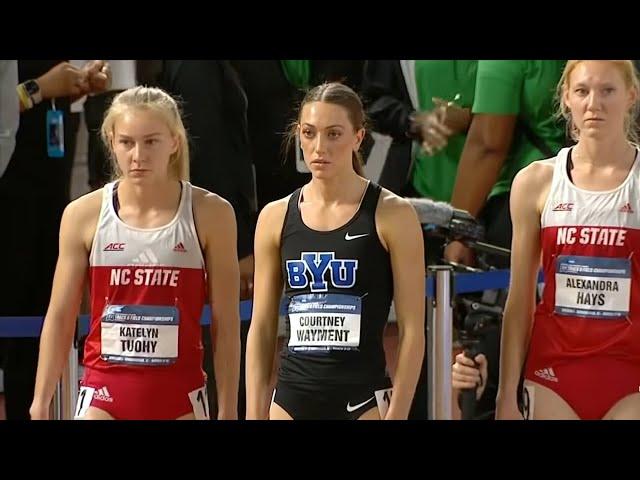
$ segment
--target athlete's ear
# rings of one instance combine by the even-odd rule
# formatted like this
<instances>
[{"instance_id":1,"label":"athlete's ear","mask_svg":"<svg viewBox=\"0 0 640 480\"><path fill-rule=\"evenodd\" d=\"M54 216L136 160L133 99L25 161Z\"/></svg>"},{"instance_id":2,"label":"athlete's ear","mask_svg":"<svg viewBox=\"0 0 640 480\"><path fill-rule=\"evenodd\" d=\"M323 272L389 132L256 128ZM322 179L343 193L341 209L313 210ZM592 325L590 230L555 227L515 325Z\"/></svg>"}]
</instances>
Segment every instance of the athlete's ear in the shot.
<instances>
[{"instance_id":1,"label":"athlete's ear","mask_svg":"<svg viewBox=\"0 0 640 480\"><path fill-rule=\"evenodd\" d=\"M629 89L628 98L628 110L631 110L638 99L638 92L635 86Z\"/></svg>"},{"instance_id":2,"label":"athlete's ear","mask_svg":"<svg viewBox=\"0 0 640 480\"><path fill-rule=\"evenodd\" d=\"M363 140L366 132L367 131L363 128L362 128L356 132L356 143L354 147L354 151L358 151Z\"/></svg>"},{"instance_id":3,"label":"athlete's ear","mask_svg":"<svg viewBox=\"0 0 640 480\"><path fill-rule=\"evenodd\" d=\"M563 84L562 89L561 102L563 103L566 109L570 111L569 98L569 90L567 86Z\"/></svg>"},{"instance_id":4,"label":"athlete's ear","mask_svg":"<svg viewBox=\"0 0 640 480\"><path fill-rule=\"evenodd\" d=\"M177 136L178 135L173 135L172 138L172 144L171 155L173 155L177 152L179 145L179 140Z\"/></svg>"}]
</instances>

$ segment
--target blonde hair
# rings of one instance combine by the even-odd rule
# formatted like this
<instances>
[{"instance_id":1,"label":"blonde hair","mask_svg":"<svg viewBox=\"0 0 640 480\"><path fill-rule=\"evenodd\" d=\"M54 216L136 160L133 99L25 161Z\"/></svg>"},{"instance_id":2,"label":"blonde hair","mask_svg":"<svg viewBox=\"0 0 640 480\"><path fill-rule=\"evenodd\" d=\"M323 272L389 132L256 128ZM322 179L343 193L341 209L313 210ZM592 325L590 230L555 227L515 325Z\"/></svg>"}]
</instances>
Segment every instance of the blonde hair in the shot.
<instances>
[{"instance_id":1,"label":"blonde hair","mask_svg":"<svg viewBox=\"0 0 640 480\"><path fill-rule=\"evenodd\" d=\"M640 111L640 81L636 70L633 61L629 60L608 60L617 68L622 75L624 81L627 88L636 90L637 95L636 100L627 113L624 123L625 133L627 140L636 145L640 144L640 140L636 124L636 120ZM566 64L557 88L557 98L559 105L557 116L565 119L567 126L567 132L574 141L578 142L580 133L576 125L574 124L570 110L563 100L564 94L569 89L569 81L571 74L577 65L586 60L569 60Z\"/></svg>"},{"instance_id":2,"label":"blonde hair","mask_svg":"<svg viewBox=\"0 0 640 480\"><path fill-rule=\"evenodd\" d=\"M112 165L112 179L122 178L122 172L119 167L112 145L116 120L129 109L137 109L156 112L164 119L172 135L178 139L178 148L171 156L169 162L169 175L177 180L189 180L189 149L187 135L177 103L168 93L161 89L152 87L138 86L126 90L117 95L105 115L101 129L101 137L110 154Z\"/></svg>"}]
</instances>

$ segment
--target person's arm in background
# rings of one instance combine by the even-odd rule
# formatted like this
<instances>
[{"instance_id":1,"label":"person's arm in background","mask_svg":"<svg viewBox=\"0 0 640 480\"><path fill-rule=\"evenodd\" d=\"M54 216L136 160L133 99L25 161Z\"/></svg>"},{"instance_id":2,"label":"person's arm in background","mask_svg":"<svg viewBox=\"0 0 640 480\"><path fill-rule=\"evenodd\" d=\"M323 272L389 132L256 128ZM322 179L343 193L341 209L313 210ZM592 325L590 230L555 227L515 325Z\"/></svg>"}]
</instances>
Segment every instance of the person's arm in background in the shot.
<instances>
[{"instance_id":1,"label":"person's arm in background","mask_svg":"<svg viewBox=\"0 0 640 480\"><path fill-rule=\"evenodd\" d=\"M241 92L229 87L241 87L232 83L222 61L199 60L169 61L164 63L168 73L177 67L177 71L164 76L163 87L181 100L191 147L191 180L194 184L219 195L231 203L235 212L237 225L237 246L241 278L241 299L250 298L252 285L253 267L252 220L253 216L250 195L243 186L253 178L250 155L245 110Z\"/></svg>"},{"instance_id":2,"label":"person's arm in background","mask_svg":"<svg viewBox=\"0 0 640 480\"><path fill-rule=\"evenodd\" d=\"M68 96L71 103L81 98L88 93L102 93L108 89L111 81L111 73L108 63L103 60L91 60L80 69L68 62L62 62L55 66L43 75L35 79L39 86L42 99L48 99Z\"/></svg>"},{"instance_id":3,"label":"person's arm in background","mask_svg":"<svg viewBox=\"0 0 640 480\"><path fill-rule=\"evenodd\" d=\"M479 61L473 110L473 116L461 158L458 167L451 203L456 208L465 210L475 217L480 213L492 188L497 181L511 147L520 106L521 87L524 73L521 61ZM448 244L445 250L445 256L447 260L469 265L473 264L471 250L459 242L455 241Z\"/></svg>"},{"instance_id":4,"label":"person's arm in background","mask_svg":"<svg viewBox=\"0 0 640 480\"><path fill-rule=\"evenodd\" d=\"M9 163L15 147L15 136L19 126L20 108L20 103L16 91L16 86L18 83L18 73L17 60L0 60L0 176L1 178Z\"/></svg>"},{"instance_id":5,"label":"person's arm in background","mask_svg":"<svg viewBox=\"0 0 640 480\"><path fill-rule=\"evenodd\" d=\"M93 61L84 69L80 69L67 62L61 62L39 77L34 80L39 90L39 101L62 97L70 97L71 101L81 97L89 92L95 93L106 87L110 79L108 68L108 64L102 61ZM15 117L16 113L21 114L34 106L36 96L31 98L23 84L18 84L17 61L3 61L0 73L2 77L2 92L0 100L0 112L2 112L2 123L7 122L6 126L0 124L0 140L2 144L2 149L0 159L0 177L2 176L8 165L15 146L15 137L20 119Z\"/></svg>"},{"instance_id":6,"label":"person's arm in background","mask_svg":"<svg viewBox=\"0 0 640 480\"><path fill-rule=\"evenodd\" d=\"M108 89L111 81L111 74L109 64L103 60L90 60L81 69L68 62L61 62L39 77L34 79L39 90L40 101L68 96L71 103L81 98L88 93L102 93ZM31 105L25 106L21 98L20 105L20 112L33 108L34 101L23 88L22 93ZM25 84L18 85L18 97L22 96L20 90Z\"/></svg>"},{"instance_id":7,"label":"person's arm in background","mask_svg":"<svg viewBox=\"0 0 640 480\"><path fill-rule=\"evenodd\" d=\"M71 102L81 97L90 91L90 87L88 75L89 72L76 67L67 61L59 63L39 77L34 79L39 89L40 101L54 98L65 97L69 97ZM25 89L22 94L27 96L26 100L30 101L30 105L25 106L22 100L20 102L20 112L26 111L34 106ZM18 85L19 90L25 83ZM18 95L20 98L20 93L18 89Z\"/></svg>"},{"instance_id":8,"label":"person's arm in background","mask_svg":"<svg viewBox=\"0 0 640 480\"><path fill-rule=\"evenodd\" d=\"M482 209L493 186L497 180L510 148L516 121L516 115L475 114L468 135L459 165L451 203L456 208L468 211L472 215L477 217Z\"/></svg>"}]
</instances>

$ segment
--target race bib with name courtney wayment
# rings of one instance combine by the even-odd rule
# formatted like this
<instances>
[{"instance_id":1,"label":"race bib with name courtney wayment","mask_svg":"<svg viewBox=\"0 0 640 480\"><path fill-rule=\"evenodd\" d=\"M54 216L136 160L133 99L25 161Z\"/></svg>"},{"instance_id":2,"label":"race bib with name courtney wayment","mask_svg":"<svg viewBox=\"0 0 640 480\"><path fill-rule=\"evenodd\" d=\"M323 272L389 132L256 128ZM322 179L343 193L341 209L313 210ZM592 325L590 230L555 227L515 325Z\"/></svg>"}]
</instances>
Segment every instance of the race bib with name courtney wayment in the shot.
<instances>
[{"instance_id":1,"label":"race bib with name courtney wayment","mask_svg":"<svg viewBox=\"0 0 640 480\"><path fill-rule=\"evenodd\" d=\"M290 337L288 345L290 350L295 352L308 351L355 350L359 347L360 341L361 313L362 307L361 297L343 294L328 294L314 293L294 296L290 301L288 309L290 324Z\"/></svg>"}]
</instances>

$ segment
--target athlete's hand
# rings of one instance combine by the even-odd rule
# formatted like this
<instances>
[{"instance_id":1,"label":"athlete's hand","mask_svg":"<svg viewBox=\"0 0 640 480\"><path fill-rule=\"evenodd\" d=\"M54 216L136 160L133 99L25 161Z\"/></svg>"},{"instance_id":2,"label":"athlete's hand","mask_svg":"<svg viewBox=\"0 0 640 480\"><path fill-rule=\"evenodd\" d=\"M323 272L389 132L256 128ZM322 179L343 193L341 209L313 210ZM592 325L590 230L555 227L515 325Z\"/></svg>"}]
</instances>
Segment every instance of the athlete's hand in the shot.
<instances>
[{"instance_id":1,"label":"athlete's hand","mask_svg":"<svg viewBox=\"0 0 640 480\"><path fill-rule=\"evenodd\" d=\"M34 401L31 406L29 411L30 413L31 420L49 420L49 414L50 412L49 405L45 405L39 402Z\"/></svg>"},{"instance_id":2,"label":"athlete's hand","mask_svg":"<svg viewBox=\"0 0 640 480\"><path fill-rule=\"evenodd\" d=\"M253 287L254 265L254 256L251 254L239 260L240 278L240 300L245 300L253 298Z\"/></svg>"},{"instance_id":3,"label":"athlete's hand","mask_svg":"<svg viewBox=\"0 0 640 480\"><path fill-rule=\"evenodd\" d=\"M496 420L524 420L523 416L518 408L517 401L517 392L503 393L499 391L496 400Z\"/></svg>"},{"instance_id":4,"label":"athlete's hand","mask_svg":"<svg viewBox=\"0 0 640 480\"><path fill-rule=\"evenodd\" d=\"M460 390L477 388L476 393L476 399L480 399L485 389L488 372L488 365L487 360L484 354L479 354L473 359L468 358L463 352L456 356L456 361L452 368L452 387Z\"/></svg>"}]
</instances>

